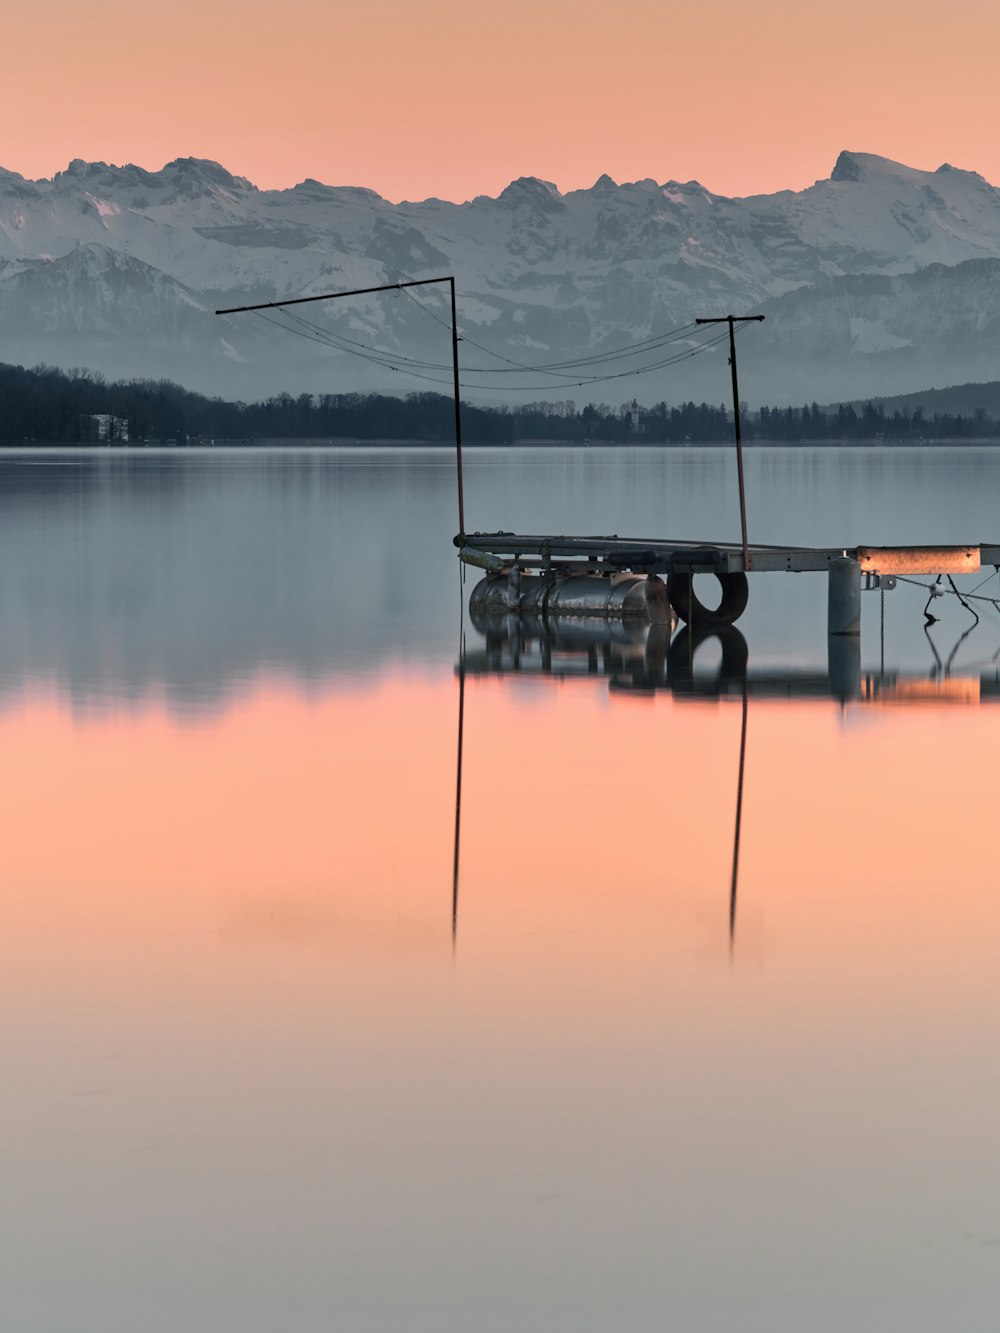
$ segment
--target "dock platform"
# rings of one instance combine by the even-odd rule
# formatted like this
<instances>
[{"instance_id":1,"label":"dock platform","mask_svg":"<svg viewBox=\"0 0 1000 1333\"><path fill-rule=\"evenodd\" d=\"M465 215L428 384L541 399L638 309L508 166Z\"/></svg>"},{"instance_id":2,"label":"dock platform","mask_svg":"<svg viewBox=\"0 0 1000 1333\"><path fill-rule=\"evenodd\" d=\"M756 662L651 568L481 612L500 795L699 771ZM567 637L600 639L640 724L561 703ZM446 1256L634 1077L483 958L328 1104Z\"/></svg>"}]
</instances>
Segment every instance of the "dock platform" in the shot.
<instances>
[{"instance_id":1,"label":"dock platform","mask_svg":"<svg viewBox=\"0 0 1000 1333\"><path fill-rule=\"evenodd\" d=\"M631 601L661 615L666 602L678 619L697 629L735 624L747 606L750 573L828 573L828 632L832 635L860 635L862 574L868 588L893 588L896 579L928 574L938 579L974 573L991 566L1000 569L1000 544L992 542L971 544L818 547L607 536L535 535L504 532L460 534L453 539L463 562L484 569L486 577L472 595L500 610L547 614L549 607L573 600L577 615L615 615L613 591L626 575L646 591ZM722 589L718 606L710 606L700 599L694 587L697 575L713 575Z\"/></svg>"},{"instance_id":2,"label":"dock platform","mask_svg":"<svg viewBox=\"0 0 1000 1333\"><path fill-rule=\"evenodd\" d=\"M820 547L751 544L745 568L743 548L739 543L610 536L529 535L506 532L478 533L456 535L453 542L464 552L479 552L527 568L611 569L665 575L676 573L798 572L827 572L836 560L854 559L862 573L878 575L947 574L975 573L983 566L1000 565L1000 544L990 542L959 545Z\"/></svg>"}]
</instances>

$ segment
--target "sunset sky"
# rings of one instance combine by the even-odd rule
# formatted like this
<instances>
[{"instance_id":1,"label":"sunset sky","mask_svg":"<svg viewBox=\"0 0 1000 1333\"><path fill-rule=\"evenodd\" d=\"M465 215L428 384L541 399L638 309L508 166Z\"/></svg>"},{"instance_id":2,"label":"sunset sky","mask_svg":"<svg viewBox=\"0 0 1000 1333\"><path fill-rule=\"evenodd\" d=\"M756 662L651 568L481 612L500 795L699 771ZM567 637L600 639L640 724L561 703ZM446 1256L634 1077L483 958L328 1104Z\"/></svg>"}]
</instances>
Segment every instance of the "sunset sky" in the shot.
<instances>
[{"instance_id":1,"label":"sunset sky","mask_svg":"<svg viewBox=\"0 0 1000 1333\"><path fill-rule=\"evenodd\" d=\"M5 92L8 125L0 165L32 177L50 176L74 157L157 167L177 156L212 157L263 187L289 186L311 175L328 183L368 185L393 200L437 196L458 200L498 191L519 175L540 175L567 189L589 185L605 171L618 180L696 178L720 194L743 194L801 187L829 174L839 150L871 151L929 169L948 161L1000 181L994 83L1000 9L993 0L849 0L819 7L796 0L727 0L682 4L668 0L504 0L284 0L39 0L15 0Z\"/></svg>"}]
</instances>

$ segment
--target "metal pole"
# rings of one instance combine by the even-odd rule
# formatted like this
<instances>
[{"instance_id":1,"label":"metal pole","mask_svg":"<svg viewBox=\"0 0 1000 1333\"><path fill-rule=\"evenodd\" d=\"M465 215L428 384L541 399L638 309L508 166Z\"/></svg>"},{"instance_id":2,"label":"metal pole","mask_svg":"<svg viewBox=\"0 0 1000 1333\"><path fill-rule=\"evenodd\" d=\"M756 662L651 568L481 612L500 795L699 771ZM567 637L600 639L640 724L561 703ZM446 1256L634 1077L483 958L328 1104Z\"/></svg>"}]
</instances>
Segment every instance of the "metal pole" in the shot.
<instances>
[{"instance_id":1,"label":"metal pole","mask_svg":"<svg viewBox=\"0 0 1000 1333\"><path fill-rule=\"evenodd\" d=\"M734 329L734 317L729 314L728 319L734 410L734 422L738 475L742 543L743 551L743 567L745 572L751 570L748 542L744 477L741 436L740 409Z\"/></svg>"},{"instance_id":2,"label":"metal pole","mask_svg":"<svg viewBox=\"0 0 1000 1333\"><path fill-rule=\"evenodd\" d=\"M699 325L727 323L729 328L730 360L734 407L734 427L737 457L742 543L744 572L750 571L752 567L748 544L744 478L742 454L741 426L734 329L735 323L762 322L765 317L761 315L737 317L731 314L725 317L697 318L695 322Z\"/></svg>"},{"instance_id":3,"label":"metal pole","mask_svg":"<svg viewBox=\"0 0 1000 1333\"><path fill-rule=\"evenodd\" d=\"M465 536L463 479L462 464L462 447L460 401L459 366L456 296L455 279L449 276L451 306L455 428L458 501L459 536Z\"/></svg>"}]
</instances>

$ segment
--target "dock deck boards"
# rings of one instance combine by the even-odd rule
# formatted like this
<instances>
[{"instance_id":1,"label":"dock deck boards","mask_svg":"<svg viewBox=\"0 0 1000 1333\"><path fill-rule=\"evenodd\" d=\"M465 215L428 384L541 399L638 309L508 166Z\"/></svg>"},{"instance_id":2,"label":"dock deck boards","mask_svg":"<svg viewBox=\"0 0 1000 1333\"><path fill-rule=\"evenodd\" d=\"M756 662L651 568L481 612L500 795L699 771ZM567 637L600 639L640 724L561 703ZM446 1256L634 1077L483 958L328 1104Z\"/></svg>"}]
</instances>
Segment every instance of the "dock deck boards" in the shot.
<instances>
[{"instance_id":1,"label":"dock deck boards","mask_svg":"<svg viewBox=\"0 0 1000 1333\"><path fill-rule=\"evenodd\" d=\"M744 568L742 547L737 543L603 536L539 535L479 532L455 536L456 547L508 558L524 567L561 565L577 563L660 574L702 572L739 572ZM827 570L833 561L849 557L857 560L865 573L892 575L976 573L982 566L1000 565L1000 544L990 542L960 545L808 547L804 546L754 545L749 548L749 572L819 572Z\"/></svg>"}]
</instances>

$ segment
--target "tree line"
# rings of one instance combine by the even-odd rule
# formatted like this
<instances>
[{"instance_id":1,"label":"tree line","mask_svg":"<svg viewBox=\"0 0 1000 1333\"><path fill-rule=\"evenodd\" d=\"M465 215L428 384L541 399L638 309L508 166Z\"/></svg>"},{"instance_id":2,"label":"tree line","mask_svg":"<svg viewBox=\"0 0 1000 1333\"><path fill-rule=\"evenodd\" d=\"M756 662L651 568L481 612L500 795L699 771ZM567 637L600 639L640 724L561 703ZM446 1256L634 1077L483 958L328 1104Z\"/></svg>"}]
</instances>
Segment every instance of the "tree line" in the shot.
<instances>
[{"instance_id":1,"label":"tree line","mask_svg":"<svg viewBox=\"0 0 1000 1333\"><path fill-rule=\"evenodd\" d=\"M970 414L935 413L929 416L920 408L887 412L883 405L869 402L859 408L849 403L825 409L814 403L798 408L781 408L763 407L751 416L750 432L760 439L781 442L861 441L916 442L929 439L1000 439L1000 423L980 407Z\"/></svg>"},{"instance_id":2,"label":"tree line","mask_svg":"<svg viewBox=\"0 0 1000 1333\"><path fill-rule=\"evenodd\" d=\"M166 380L109 381L92 371L0 365L0 440L6 443L196 443L296 439L451 443L454 437L453 399L433 393L413 393L403 397L374 394L276 395L255 403L232 402L196 394ZM463 436L469 443L512 444L533 440L572 443L710 443L730 440L733 417L724 405L689 402L673 406L662 402L652 406L593 404L580 407L569 401L493 407L462 403ZM763 407L743 414L744 437L764 441L916 441L929 438L1000 438L1000 423L984 413L925 416L921 409L888 413L879 405L821 407L815 403L798 408Z\"/></svg>"}]
</instances>

